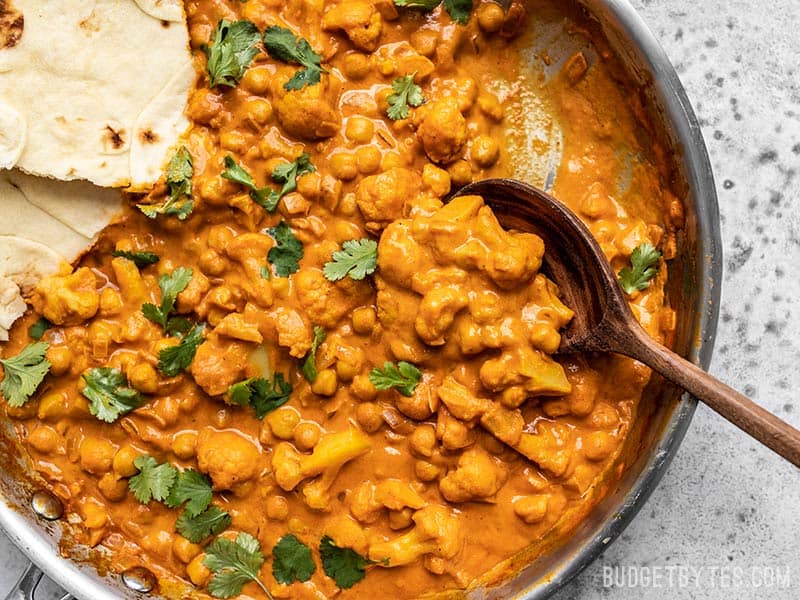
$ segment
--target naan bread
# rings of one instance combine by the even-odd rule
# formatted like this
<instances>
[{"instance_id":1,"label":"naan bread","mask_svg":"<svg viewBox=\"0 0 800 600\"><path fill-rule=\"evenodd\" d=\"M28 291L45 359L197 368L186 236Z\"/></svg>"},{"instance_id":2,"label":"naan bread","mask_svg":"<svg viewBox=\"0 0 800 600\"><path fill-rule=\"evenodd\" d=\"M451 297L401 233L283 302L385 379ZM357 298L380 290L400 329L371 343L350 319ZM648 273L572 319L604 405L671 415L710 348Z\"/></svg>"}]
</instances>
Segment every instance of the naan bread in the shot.
<instances>
[{"instance_id":1,"label":"naan bread","mask_svg":"<svg viewBox=\"0 0 800 600\"><path fill-rule=\"evenodd\" d=\"M169 152L189 125L184 113L188 94L194 82L187 30L180 1L170 0L13 0L14 9L23 15L24 25L13 43L0 48L0 167L16 166L28 173L65 180L85 179L102 186L129 187L145 191L156 181L169 157Z\"/></svg>"}]
</instances>

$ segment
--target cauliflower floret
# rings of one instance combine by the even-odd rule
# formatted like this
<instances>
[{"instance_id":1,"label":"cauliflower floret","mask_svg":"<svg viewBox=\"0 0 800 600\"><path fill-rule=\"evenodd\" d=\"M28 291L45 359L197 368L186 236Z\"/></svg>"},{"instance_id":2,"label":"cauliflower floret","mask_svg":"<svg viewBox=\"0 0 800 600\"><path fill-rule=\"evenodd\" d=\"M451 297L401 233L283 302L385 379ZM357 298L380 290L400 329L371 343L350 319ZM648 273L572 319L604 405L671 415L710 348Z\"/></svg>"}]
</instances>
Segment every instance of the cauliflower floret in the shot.
<instances>
[{"instance_id":1,"label":"cauliflower floret","mask_svg":"<svg viewBox=\"0 0 800 600\"><path fill-rule=\"evenodd\" d=\"M361 299L365 294L359 292L367 291L365 282L357 282L347 278L337 283L333 283L327 280L320 269L310 268L303 268L294 277L298 299L304 311L312 322L327 329L333 329L341 319L350 313L361 303Z\"/></svg>"},{"instance_id":2,"label":"cauliflower floret","mask_svg":"<svg viewBox=\"0 0 800 600\"><path fill-rule=\"evenodd\" d=\"M470 421L479 417L491 409L493 404L491 400L476 397L466 386L461 384L452 377L448 375L444 380L442 384L437 391L438 397L445 404L452 415L461 420L466 421Z\"/></svg>"},{"instance_id":3,"label":"cauliflower floret","mask_svg":"<svg viewBox=\"0 0 800 600\"><path fill-rule=\"evenodd\" d=\"M261 465L261 452L258 445L239 433L229 430L220 431L209 428L203 430L198 437L197 444L197 458L200 471L207 473L211 479L215 490L231 490L237 485L255 478L259 473Z\"/></svg>"},{"instance_id":4,"label":"cauliflower floret","mask_svg":"<svg viewBox=\"0 0 800 600\"><path fill-rule=\"evenodd\" d=\"M76 325L93 317L98 312L100 301L100 295L97 290L97 283L94 273L87 267L83 267L68 275L54 275L45 277L38 283L33 292L30 301L35 310L51 322L58 325Z\"/></svg>"},{"instance_id":5,"label":"cauliflower floret","mask_svg":"<svg viewBox=\"0 0 800 600\"><path fill-rule=\"evenodd\" d=\"M423 508L427 503L408 482L397 479L388 479L376 484L365 482L354 492L350 502L350 511L359 522L367 524L373 523L379 519L384 508L394 511L399 511L407 507L417 510Z\"/></svg>"},{"instance_id":6,"label":"cauliflower floret","mask_svg":"<svg viewBox=\"0 0 800 600\"><path fill-rule=\"evenodd\" d=\"M458 519L450 510L440 505L430 505L416 512L412 518L415 524L414 528L405 534L388 541L374 543L370 545L368 557L383 566L391 568L411 564L428 555L444 559L452 559L459 553L463 544L463 533Z\"/></svg>"},{"instance_id":7,"label":"cauliflower floret","mask_svg":"<svg viewBox=\"0 0 800 600\"><path fill-rule=\"evenodd\" d=\"M298 358L304 357L310 349L313 337L312 328L297 311L286 307L278 307L268 314L268 320L274 327L278 345L289 349L291 356Z\"/></svg>"},{"instance_id":8,"label":"cauliflower floret","mask_svg":"<svg viewBox=\"0 0 800 600\"><path fill-rule=\"evenodd\" d=\"M504 468L484 450L478 446L473 446L460 456L456 469L448 473L439 483L440 490L445 499L451 502L463 502L477 500L484 500L495 495L505 482L507 474Z\"/></svg>"},{"instance_id":9,"label":"cauliflower floret","mask_svg":"<svg viewBox=\"0 0 800 600\"><path fill-rule=\"evenodd\" d=\"M356 191L356 201L366 221L382 227L402 217L406 201L414 198L419 192L421 188L421 179L419 174L404 168L394 167L380 174L367 177L360 182Z\"/></svg>"},{"instance_id":10,"label":"cauliflower floret","mask_svg":"<svg viewBox=\"0 0 800 600\"><path fill-rule=\"evenodd\" d=\"M244 378L251 349L249 345L244 343L227 339L222 343L218 336L212 332L205 341L198 348L190 369L196 383L209 395L216 396L224 394L230 386Z\"/></svg>"},{"instance_id":11,"label":"cauliflower floret","mask_svg":"<svg viewBox=\"0 0 800 600\"><path fill-rule=\"evenodd\" d=\"M458 101L453 98L443 98L423 107L417 111L418 121L417 136L422 144L424 150L431 161L441 164L448 164L460 156L467 139L467 123L459 109Z\"/></svg>"},{"instance_id":12,"label":"cauliflower floret","mask_svg":"<svg viewBox=\"0 0 800 600\"><path fill-rule=\"evenodd\" d=\"M278 120L288 134L305 139L314 140L332 137L340 130L341 116L337 109L340 84L328 74L322 74L320 82L313 85L307 85L298 90L286 90L283 85L295 74L296 68L285 68L280 70L272 80L274 100L273 104Z\"/></svg>"},{"instance_id":13,"label":"cauliflower floret","mask_svg":"<svg viewBox=\"0 0 800 600\"><path fill-rule=\"evenodd\" d=\"M274 477L279 486L286 491L294 490L303 480L320 475L319 479L305 486L303 493L307 504L312 508L323 510L328 509L330 488L343 465L368 451L370 447L369 437L357 429L352 427L345 431L326 434L320 439L311 455L301 455L290 443L282 443L277 446L273 454L272 463Z\"/></svg>"},{"instance_id":14,"label":"cauliflower floret","mask_svg":"<svg viewBox=\"0 0 800 600\"><path fill-rule=\"evenodd\" d=\"M322 29L328 31L343 30L354 45L358 48L369 52L374 51L377 47L382 27L382 20L381 15L376 9L373 3L363 0L345 0L329 9L325 14L322 21Z\"/></svg>"},{"instance_id":15,"label":"cauliflower floret","mask_svg":"<svg viewBox=\"0 0 800 600\"><path fill-rule=\"evenodd\" d=\"M468 304L469 296L461 285L444 285L432 289L425 294L419 306L415 323L415 330L422 340L431 345L442 345L446 342L444 335L452 324L456 314Z\"/></svg>"},{"instance_id":16,"label":"cauliflower floret","mask_svg":"<svg viewBox=\"0 0 800 600\"><path fill-rule=\"evenodd\" d=\"M260 343L264 340L258 329L257 324L247 321L245 315L238 313L230 313L223 318L216 326L214 330L218 335L241 340L247 342Z\"/></svg>"}]
</instances>

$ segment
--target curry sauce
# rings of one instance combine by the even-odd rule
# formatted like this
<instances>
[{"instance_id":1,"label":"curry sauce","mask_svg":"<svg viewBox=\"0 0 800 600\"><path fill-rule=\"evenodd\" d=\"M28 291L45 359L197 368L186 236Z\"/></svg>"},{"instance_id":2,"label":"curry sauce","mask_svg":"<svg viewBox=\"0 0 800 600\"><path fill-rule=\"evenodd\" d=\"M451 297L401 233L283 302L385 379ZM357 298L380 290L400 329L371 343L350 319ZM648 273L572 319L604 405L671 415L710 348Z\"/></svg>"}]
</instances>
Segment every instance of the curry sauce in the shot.
<instances>
[{"instance_id":1,"label":"curry sauce","mask_svg":"<svg viewBox=\"0 0 800 600\"><path fill-rule=\"evenodd\" d=\"M549 2L476 3L464 25L442 5L428 12L398 8L390 0L187 0L186 15L199 78L186 110L192 124L184 144L189 175L180 185L172 170L148 196L130 196L130 205L74 268L41 281L29 300L33 310L15 326L2 356L14 356L30 343L28 327L43 316L50 373L24 407L5 407L44 482L65 503L78 543L105 548L113 571L144 565L158 576L165 596L183 597L213 593L214 565L207 560L209 544L244 532L255 538L265 559L242 593L252 597L299 598L351 597L408 598L468 588L492 569L496 578L511 574L508 560L599 500L597 484L620 451L651 373L642 364L617 356L556 356L562 329L574 315L539 268L546 249L534 234L505 230L479 196L445 199L470 181L523 174L532 154L513 150L526 146L531 96L544 108L543 127L560 131L560 155L549 174L533 174L585 221L618 272L643 242L658 247L666 259L674 257L682 205L668 190L669 169L648 137L647 116L626 97L614 57L580 16ZM260 35L276 26L303 40L320 58L319 71L260 48L233 85L210 85L210 56L222 22L249 21ZM135 478L156 464L194 473L213 488L212 504L225 527L192 541L182 534L188 508L154 487L143 502ZM634 312L651 336L669 342L675 323L664 296L668 270L663 265L646 288L629 295ZM585 46L556 67L547 51L526 55L539 24L582 39ZM276 580L277 546L288 534L311 551L314 572ZM363 579L351 583L332 576L319 551L322 539L359 555ZM165 369L164 351L185 345L192 335L198 341L187 363ZM139 400L106 407L108 389ZM130 257L144 251L158 258L138 264ZM179 196L184 205L171 213L163 207ZM165 305L180 274L185 280Z\"/></svg>"}]
</instances>

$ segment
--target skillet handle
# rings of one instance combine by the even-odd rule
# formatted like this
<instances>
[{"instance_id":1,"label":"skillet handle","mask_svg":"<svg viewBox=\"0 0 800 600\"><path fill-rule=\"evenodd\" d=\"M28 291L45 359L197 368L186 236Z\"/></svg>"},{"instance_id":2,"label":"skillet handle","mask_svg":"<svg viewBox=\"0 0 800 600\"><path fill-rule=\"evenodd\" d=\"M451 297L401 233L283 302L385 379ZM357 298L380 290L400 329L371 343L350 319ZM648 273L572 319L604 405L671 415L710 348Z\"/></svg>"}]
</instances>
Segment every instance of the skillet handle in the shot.
<instances>
[{"instance_id":1,"label":"skillet handle","mask_svg":"<svg viewBox=\"0 0 800 600\"><path fill-rule=\"evenodd\" d=\"M35 592L43 576L43 572L33 563L29 563L22 575L6 596L4 600L35 600ZM66 593L58 600L75 600L71 594Z\"/></svg>"}]
</instances>

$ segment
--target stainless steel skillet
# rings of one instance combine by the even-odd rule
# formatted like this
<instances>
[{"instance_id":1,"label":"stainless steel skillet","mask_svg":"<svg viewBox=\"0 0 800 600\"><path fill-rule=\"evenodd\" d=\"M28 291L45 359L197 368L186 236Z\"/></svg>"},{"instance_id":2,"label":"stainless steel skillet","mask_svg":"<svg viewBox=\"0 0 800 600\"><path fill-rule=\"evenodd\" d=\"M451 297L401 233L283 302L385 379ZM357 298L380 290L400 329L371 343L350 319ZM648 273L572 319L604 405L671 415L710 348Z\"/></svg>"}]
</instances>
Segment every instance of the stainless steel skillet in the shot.
<instances>
[{"instance_id":1,"label":"stainless steel skillet","mask_svg":"<svg viewBox=\"0 0 800 600\"><path fill-rule=\"evenodd\" d=\"M712 173L700 129L680 81L660 46L627 0L579 0L589 14L597 21L631 77L656 114L673 148L679 179L676 184L684 201L687 219L672 280L671 296L678 315L676 350L705 368L710 362L718 316L722 263L718 209ZM653 386L646 401L649 411L630 440L629 465L625 476L572 534L568 543L527 565L512 579L493 589L476 591L473 597L540 599L548 596L589 564L616 538L639 510L664 473L690 422L696 403L669 386ZM92 566L60 557L57 546L61 531L60 523L39 518L30 504L36 485L19 479L13 429L8 422L0 424L0 443L4 451L0 463L0 527L34 563L9 597L18 600L30 598L42 571L71 594L83 600L114 600L124 598L141 598L146 577L100 577Z\"/></svg>"}]
</instances>

